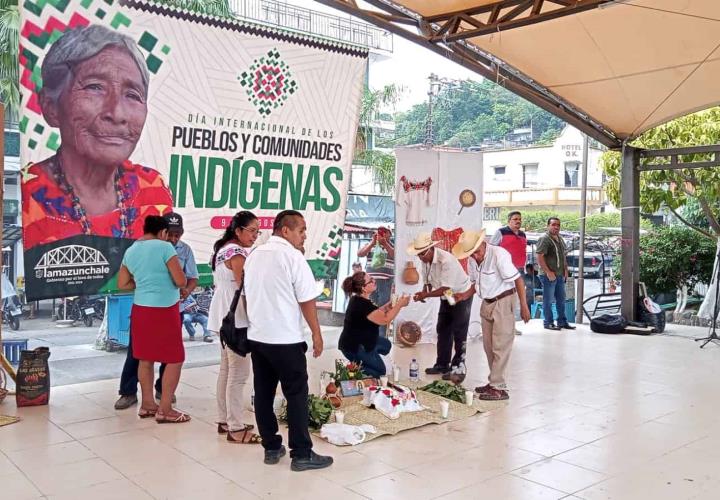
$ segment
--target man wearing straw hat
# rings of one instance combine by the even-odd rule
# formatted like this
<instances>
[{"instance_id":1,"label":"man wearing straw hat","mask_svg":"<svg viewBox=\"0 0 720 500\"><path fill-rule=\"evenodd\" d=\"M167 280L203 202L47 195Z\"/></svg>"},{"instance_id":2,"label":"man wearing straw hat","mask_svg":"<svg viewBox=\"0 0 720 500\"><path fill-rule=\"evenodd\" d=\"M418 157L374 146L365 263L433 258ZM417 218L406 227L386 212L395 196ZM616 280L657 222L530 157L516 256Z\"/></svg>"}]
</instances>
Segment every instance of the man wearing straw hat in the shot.
<instances>
[{"instance_id":1,"label":"man wearing straw hat","mask_svg":"<svg viewBox=\"0 0 720 500\"><path fill-rule=\"evenodd\" d=\"M514 264L509 252L501 247L489 245L485 242L485 230L463 232L458 242L452 249L452 254L458 259L470 257L470 272L476 287L454 295L459 304L471 298L476 292L482 299L480 312L482 325L484 349L487 357L490 371L487 385L474 389L480 400L503 400L509 398L505 377L505 373L509 360L515 335L513 331L515 324L514 312L516 295L520 302L520 316L526 324L531 318L525 295L524 281Z\"/></svg>"},{"instance_id":2,"label":"man wearing straw hat","mask_svg":"<svg viewBox=\"0 0 720 500\"><path fill-rule=\"evenodd\" d=\"M423 302L428 298L440 298L441 302L437 322L437 358L434 366L426 369L425 374L442 374L444 379L450 380L453 373L463 376L465 369L465 350L472 300L466 300L456 305L452 295L472 288L469 278L458 261L451 253L435 247L439 242L432 240L430 233L420 233L407 248L407 254L418 257L422 261L423 290L415 294L413 300ZM453 344L455 352L451 359Z\"/></svg>"}]
</instances>

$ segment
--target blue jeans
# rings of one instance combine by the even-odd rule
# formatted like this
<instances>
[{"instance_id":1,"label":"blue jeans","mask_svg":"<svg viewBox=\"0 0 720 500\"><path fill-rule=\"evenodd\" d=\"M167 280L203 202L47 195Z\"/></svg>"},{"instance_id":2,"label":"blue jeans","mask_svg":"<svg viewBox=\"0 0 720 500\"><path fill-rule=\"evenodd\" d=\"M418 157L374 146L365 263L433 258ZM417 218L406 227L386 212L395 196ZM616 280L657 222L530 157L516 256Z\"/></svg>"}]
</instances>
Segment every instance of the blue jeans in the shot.
<instances>
[{"instance_id":1,"label":"blue jeans","mask_svg":"<svg viewBox=\"0 0 720 500\"><path fill-rule=\"evenodd\" d=\"M370 377L377 378L386 374L386 366L381 356L389 353L391 349L391 343L387 338L379 337L375 347L372 351L366 351L362 345L360 345L357 352L352 352L344 350L342 352L345 357L350 361L362 364L362 371Z\"/></svg>"},{"instance_id":2,"label":"blue jeans","mask_svg":"<svg viewBox=\"0 0 720 500\"><path fill-rule=\"evenodd\" d=\"M202 327L203 331L203 337L211 336L211 334L207 328L208 322L208 317L201 313L184 313L182 317L182 322L190 337L194 337L196 331L193 323L198 323Z\"/></svg>"},{"instance_id":3,"label":"blue jeans","mask_svg":"<svg viewBox=\"0 0 720 500\"><path fill-rule=\"evenodd\" d=\"M390 301L393 279L376 279L376 290L371 294L370 298L379 308ZM379 334L382 338L386 337L386 326L382 325L379 328Z\"/></svg>"},{"instance_id":4,"label":"blue jeans","mask_svg":"<svg viewBox=\"0 0 720 500\"><path fill-rule=\"evenodd\" d=\"M554 323L552 310L551 306L554 299L556 303L557 317L557 326L563 326L569 324L565 312L565 305L566 301L565 290L565 280L563 276L556 276L555 281L550 281L546 275L541 275L540 279L543 286L543 304L544 326L548 326Z\"/></svg>"}]
</instances>

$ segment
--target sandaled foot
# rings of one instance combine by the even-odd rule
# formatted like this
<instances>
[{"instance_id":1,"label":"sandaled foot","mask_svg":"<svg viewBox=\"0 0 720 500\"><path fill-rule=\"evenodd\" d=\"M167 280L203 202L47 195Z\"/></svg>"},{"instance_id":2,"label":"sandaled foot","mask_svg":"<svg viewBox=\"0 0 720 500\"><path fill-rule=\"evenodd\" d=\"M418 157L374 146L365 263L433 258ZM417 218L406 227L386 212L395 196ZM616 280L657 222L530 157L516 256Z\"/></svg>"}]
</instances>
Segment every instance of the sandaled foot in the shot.
<instances>
[{"instance_id":1,"label":"sandaled foot","mask_svg":"<svg viewBox=\"0 0 720 500\"><path fill-rule=\"evenodd\" d=\"M247 427L245 429L238 431L229 431L227 434L227 441L238 444L261 444L262 440L260 436L254 433Z\"/></svg>"},{"instance_id":2,"label":"sandaled foot","mask_svg":"<svg viewBox=\"0 0 720 500\"><path fill-rule=\"evenodd\" d=\"M155 418L157 423L161 424L166 423L182 423L189 422L192 418L186 414L173 409L170 413L166 414L162 413L158 408Z\"/></svg>"},{"instance_id":3,"label":"sandaled foot","mask_svg":"<svg viewBox=\"0 0 720 500\"><path fill-rule=\"evenodd\" d=\"M155 417L157 413L159 408L158 407L150 408L143 408L141 407L138 412L138 417L142 419L150 418Z\"/></svg>"}]
</instances>

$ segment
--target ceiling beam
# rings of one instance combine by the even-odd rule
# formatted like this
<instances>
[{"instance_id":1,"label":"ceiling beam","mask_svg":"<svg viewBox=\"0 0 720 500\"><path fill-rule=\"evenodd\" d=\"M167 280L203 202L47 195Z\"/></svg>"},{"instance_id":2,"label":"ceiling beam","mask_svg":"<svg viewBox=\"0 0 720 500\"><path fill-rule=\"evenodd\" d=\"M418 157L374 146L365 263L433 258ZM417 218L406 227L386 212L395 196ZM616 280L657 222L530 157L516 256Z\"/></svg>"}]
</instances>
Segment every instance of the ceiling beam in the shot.
<instances>
[{"instance_id":1,"label":"ceiling beam","mask_svg":"<svg viewBox=\"0 0 720 500\"><path fill-rule=\"evenodd\" d=\"M414 20L416 24L417 33L388 21L387 15L413 19L407 12L394 6L385 4L382 0L364 0L370 4L385 11L385 16L373 10L361 9L351 4L351 0L315 0L317 2L371 23L440 55L504 87L510 91L565 121L610 148L619 148L622 141L606 128L538 84L533 85L531 81L505 65L498 59L483 55L481 51L472 49L461 42L446 44L433 43L431 39L436 36L440 27L427 22L418 15ZM520 0L522 4L528 0Z\"/></svg>"},{"instance_id":2,"label":"ceiling beam","mask_svg":"<svg viewBox=\"0 0 720 500\"><path fill-rule=\"evenodd\" d=\"M594 9L613 0L578 0L569 6L558 8L541 13L543 1L531 0L526 0L517 5L510 11L498 19L492 20L484 26L472 29L451 31L433 39L432 42L450 42L488 35L559 18ZM464 15L472 15L465 11Z\"/></svg>"}]
</instances>

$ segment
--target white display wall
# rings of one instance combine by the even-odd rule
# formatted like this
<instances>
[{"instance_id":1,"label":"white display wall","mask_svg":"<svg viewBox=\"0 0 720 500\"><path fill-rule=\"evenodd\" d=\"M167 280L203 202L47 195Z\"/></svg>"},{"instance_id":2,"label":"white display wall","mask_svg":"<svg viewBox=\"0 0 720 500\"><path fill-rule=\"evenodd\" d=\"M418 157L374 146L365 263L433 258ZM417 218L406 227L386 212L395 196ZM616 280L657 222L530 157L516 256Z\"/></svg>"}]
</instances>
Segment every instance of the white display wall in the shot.
<instances>
[{"instance_id":1,"label":"white display wall","mask_svg":"<svg viewBox=\"0 0 720 500\"><path fill-rule=\"evenodd\" d=\"M420 232L446 236L445 241L456 240L462 230L477 230L482 227L483 201L483 153L454 152L422 149L396 149L397 165L396 169L395 288L397 294L414 294L423 288L422 264L418 258L409 256L406 249ZM396 329L406 321L414 321L422 328L422 342L436 342L436 323L440 299L434 298L422 303L412 303L398 314L395 324ZM412 259L420 276L420 282L414 286L405 284L402 278L406 263ZM469 337L477 336L480 332L479 313L479 303L475 299L472 310ZM475 197L474 205L461 208L460 194L465 190L471 190Z\"/></svg>"}]
</instances>

